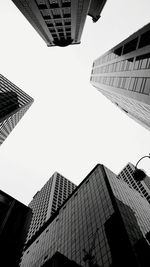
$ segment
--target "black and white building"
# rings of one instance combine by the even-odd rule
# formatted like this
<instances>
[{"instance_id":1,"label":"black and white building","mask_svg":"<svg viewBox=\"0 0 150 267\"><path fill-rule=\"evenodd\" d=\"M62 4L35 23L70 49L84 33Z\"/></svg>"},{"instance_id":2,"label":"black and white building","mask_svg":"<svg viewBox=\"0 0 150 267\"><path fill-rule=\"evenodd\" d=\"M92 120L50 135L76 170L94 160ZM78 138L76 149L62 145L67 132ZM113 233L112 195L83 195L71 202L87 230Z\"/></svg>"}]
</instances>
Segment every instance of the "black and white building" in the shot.
<instances>
[{"instance_id":1,"label":"black and white building","mask_svg":"<svg viewBox=\"0 0 150 267\"><path fill-rule=\"evenodd\" d=\"M32 267L51 266L54 258L60 255L64 256L68 262L72 261L80 266L91 267L124 267L128 266L141 267L149 267L149 261L150 246L146 237L150 230L150 210L149 203L135 190L129 187L127 183L118 179L115 174L103 165L98 164L87 176L66 200L56 211L43 225L27 243L25 249L20 265L22 267ZM74 266L72 265L63 265L61 263L55 266Z\"/></svg>"},{"instance_id":2,"label":"black and white building","mask_svg":"<svg viewBox=\"0 0 150 267\"><path fill-rule=\"evenodd\" d=\"M150 129L150 23L139 30L130 36L122 42L98 58L93 62L91 77L91 84L95 87L105 96L130 117L143 126L148 129Z\"/></svg>"},{"instance_id":3,"label":"black and white building","mask_svg":"<svg viewBox=\"0 0 150 267\"><path fill-rule=\"evenodd\" d=\"M7 79L4 76L0 75L0 146L22 117L29 108L33 102L33 98L28 95Z\"/></svg>"},{"instance_id":4,"label":"black and white building","mask_svg":"<svg viewBox=\"0 0 150 267\"><path fill-rule=\"evenodd\" d=\"M94 22L98 20L101 12L107 0L12 0L19 9L43 39L46 42L47 46L66 46L72 44L79 44L81 39L82 34L87 15L91 16Z\"/></svg>"}]
</instances>

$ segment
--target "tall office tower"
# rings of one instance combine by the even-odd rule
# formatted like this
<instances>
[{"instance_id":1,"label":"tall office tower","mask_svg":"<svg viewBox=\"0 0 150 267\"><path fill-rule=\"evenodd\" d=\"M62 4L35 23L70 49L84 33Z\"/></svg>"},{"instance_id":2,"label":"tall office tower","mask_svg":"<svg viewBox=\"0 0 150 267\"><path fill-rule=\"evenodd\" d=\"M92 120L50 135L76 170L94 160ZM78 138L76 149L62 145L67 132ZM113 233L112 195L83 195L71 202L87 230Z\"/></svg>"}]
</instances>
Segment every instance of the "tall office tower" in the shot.
<instances>
[{"instance_id":1,"label":"tall office tower","mask_svg":"<svg viewBox=\"0 0 150 267\"><path fill-rule=\"evenodd\" d=\"M49 266L54 256L58 253L60 253L81 266L91 267L125 267L129 266L140 267L149 267L149 259L150 247L145 237L150 228L150 210L149 203L135 190L130 188L125 182L120 180L107 168L99 164L88 175L80 184L63 204L49 220L44 224L40 230L28 243L24 252L20 266L23 267L30 267Z\"/></svg>"},{"instance_id":2,"label":"tall office tower","mask_svg":"<svg viewBox=\"0 0 150 267\"><path fill-rule=\"evenodd\" d=\"M150 204L150 178L148 176L142 181L136 181L133 176L133 172L135 171L135 167L132 163L128 163L118 175L118 178L126 182L129 186L130 187L138 191L142 197L144 197Z\"/></svg>"},{"instance_id":3,"label":"tall office tower","mask_svg":"<svg viewBox=\"0 0 150 267\"><path fill-rule=\"evenodd\" d=\"M90 15L95 23L98 20L101 12L107 0L45 0L12 0L19 9L43 39L46 42L47 46L66 46L72 44L79 44L87 15Z\"/></svg>"},{"instance_id":4,"label":"tall office tower","mask_svg":"<svg viewBox=\"0 0 150 267\"><path fill-rule=\"evenodd\" d=\"M19 121L31 105L33 101L33 99L19 88L4 77L5 76L0 75L0 146L6 138Z\"/></svg>"},{"instance_id":5,"label":"tall office tower","mask_svg":"<svg viewBox=\"0 0 150 267\"><path fill-rule=\"evenodd\" d=\"M22 254L24 244L29 226L31 221L32 213L31 209L18 201L7 194L0 190L0 266L4 267L5 266L9 266L14 267L19 266L20 259Z\"/></svg>"},{"instance_id":6,"label":"tall office tower","mask_svg":"<svg viewBox=\"0 0 150 267\"><path fill-rule=\"evenodd\" d=\"M150 23L141 29L136 32L125 40L116 46L94 61L91 76L91 81L92 85L96 87L101 93L109 99L115 104L130 117L148 129L150 129Z\"/></svg>"},{"instance_id":7,"label":"tall office tower","mask_svg":"<svg viewBox=\"0 0 150 267\"><path fill-rule=\"evenodd\" d=\"M32 222L31 222L26 242L28 242L32 237L51 216L55 213L58 208L73 191L76 187L76 185L71 182L67 179L58 173L56 171L52 176L42 188L41 190L36 193L29 205L33 212Z\"/></svg>"}]
</instances>

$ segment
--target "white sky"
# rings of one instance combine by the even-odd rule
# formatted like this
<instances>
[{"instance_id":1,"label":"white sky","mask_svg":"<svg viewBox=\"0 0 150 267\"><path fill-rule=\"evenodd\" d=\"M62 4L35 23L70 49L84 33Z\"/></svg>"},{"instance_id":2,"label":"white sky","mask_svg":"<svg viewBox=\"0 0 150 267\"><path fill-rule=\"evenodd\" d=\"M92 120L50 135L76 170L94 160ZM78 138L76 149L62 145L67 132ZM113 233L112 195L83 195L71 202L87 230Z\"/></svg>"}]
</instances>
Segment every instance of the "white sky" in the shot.
<instances>
[{"instance_id":1,"label":"white sky","mask_svg":"<svg viewBox=\"0 0 150 267\"><path fill-rule=\"evenodd\" d=\"M80 45L75 45L64 48L57 47L48 48L44 42L22 14L10 0L0 0L0 31L1 35L0 50L0 73L14 83L24 91L34 98L34 103L5 141L0 148L0 189L6 192L27 205L37 191L41 188L56 170L78 185L97 163L102 163L117 174L129 161L135 164L139 158L150 153L150 132L129 118L91 85L89 81L93 60L117 44L149 22L150 0L108 0L99 21L94 24L91 18L87 17ZM138 165L150 175L150 164L149 159L145 159Z\"/></svg>"}]
</instances>

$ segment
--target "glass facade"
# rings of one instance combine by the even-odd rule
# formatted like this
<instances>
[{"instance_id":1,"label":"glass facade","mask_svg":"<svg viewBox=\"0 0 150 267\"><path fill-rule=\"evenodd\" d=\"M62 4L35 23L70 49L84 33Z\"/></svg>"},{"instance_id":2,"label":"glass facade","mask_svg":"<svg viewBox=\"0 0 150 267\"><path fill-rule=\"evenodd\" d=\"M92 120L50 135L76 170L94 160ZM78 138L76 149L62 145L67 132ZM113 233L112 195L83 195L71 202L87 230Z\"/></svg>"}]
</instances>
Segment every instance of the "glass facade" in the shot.
<instances>
[{"instance_id":1,"label":"glass facade","mask_svg":"<svg viewBox=\"0 0 150 267\"><path fill-rule=\"evenodd\" d=\"M3 142L18 122L31 105L33 101L33 99L28 95L7 79L4 76L0 75L0 144L4 143Z\"/></svg>"},{"instance_id":2,"label":"glass facade","mask_svg":"<svg viewBox=\"0 0 150 267\"><path fill-rule=\"evenodd\" d=\"M129 186L126 182L123 181L118 179L114 173L109 170L110 169L105 168L108 178L109 176L109 181L114 194L116 198L124 204L130 207L130 208L133 212L137 221L139 228L143 235L144 237L149 230L150 226L150 207L148 202L138 191L130 187ZM120 209L120 204L118 206ZM128 220L128 218L125 219Z\"/></svg>"},{"instance_id":3,"label":"glass facade","mask_svg":"<svg viewBox=\"0 0 150 267\"><path fill-rule=\"evenodd\" d=\"M104 95L124 111L131 117L144 126L149 129L150 125L150 112L149 114L150 106L150 45L149 40L150 24L148 24L118 45L94 61L91 76L91 83ZM147 36L147 40L143 41L143 36ZM130 100L133 103L130 106Z\"/></svg>"},{"instance_id":4,"label":"glass facade","mask_svg":"<svg viewBox=\"0 0 150 267\"><path fill-rule=\"evenodd\" d=\"M49 218L55 213L59 206L63 205L62 204L68 197L73 191L76 187L75 184L74 184L64 177L58 173L56 171L48 181L42 188L41 190L37 192L33 198L33 200L29 203L29 207L32 209L33 213L33 217L30 226L27 239L26 242L28 242Z\"/></svg>"},{"instance_id":5,"label":"glass facade","mask_svg":"<svg viewBox=\"0 0 150 267\"><path fill-rule=\"evenodd\" d=\"M132 266L141 266L145 267L147 265L138 265L137 261L138 255L137 250L135 246L149 230L150 226L150 210L148 211L139 206L144 201L149 205L139 194L128 187L125 183L121 181L110 171L101 165L97 165L91 172L75 190L62 206L55 214L54 218L46 224L41 233L35 238L33 238L31 244L27 247L22 258L21 267L33 267L45 266L46 262L58 251L69 259L82 266L97 266L101 267ZM144 239L144 244L148 245ZM130 200L127 199L129 194ZM133 205L130 204L132 199ZM135 201L139 201L137 205ZM124 188L126 189L124 193ZM132 232L132 227L134 227Z\"/></svg>"}]
</instances>

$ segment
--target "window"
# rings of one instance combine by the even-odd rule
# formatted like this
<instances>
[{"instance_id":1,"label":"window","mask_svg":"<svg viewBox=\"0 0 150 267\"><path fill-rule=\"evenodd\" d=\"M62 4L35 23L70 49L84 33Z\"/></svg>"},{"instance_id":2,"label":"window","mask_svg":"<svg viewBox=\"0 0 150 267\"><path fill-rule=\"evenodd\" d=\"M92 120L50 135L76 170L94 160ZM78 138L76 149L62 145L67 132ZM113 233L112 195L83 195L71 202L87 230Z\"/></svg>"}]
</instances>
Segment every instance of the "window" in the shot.
<instances>
[{"instance_id":1,"label":"window","mask_svg":"<svg viewBox=\"0 0 150 267\"><path fill-rule=\"evenodd\" d=\"M120 47L116 49L115 48L114 52L117 56L121 56L122 52L122 47Z\"/></svg>"},{"instance_id":2,"label":"window","mask_svg":"<svg viewBox=\"0 0 150 267\"><path fill-rule=\"evenodd\" d=\"M55 29L53 28L51 29L50 30L51 33L55 33Z\"/></svg>"},{"instance_id":3,"label":"window","mask_svg":"<svg viewBox=\"0 0 150 267\"><path fill-rule=\"evenodd\" d=\"M147 59L143 59L141 63L141 69L146 69L147 63Z\"/></svg>"},{"instance_id":4,"label":"window","mask_svg":"<svg viewBox=\"0 0 150 267\"><path fill-rule=\"evenodd\" d=\"M57 28L58 32L63 32L63 28L58 28L58 30Z\"/></svg>"},{"instance_id":5,"label":"window","mask_svg":"<svg viewBox=\"0 0 150 267\"><path fill-rule=\"evenodd\" d=\"M141 87L143 80L143 78L138 78L138 79L135 90L136 92L140 92L141 91Z\"/></svg>"},{"instance_id":6,"label":"window","mask_svg":"<svg viewBox=\"0 0 150 267\"><path fill-rule=\"evenodd\" d=\"M145 46L150 45L150 30L141 35L139 44L139 48L141 48Z\"/></svg>"},{"instance_id":7,"label":"window","mask_svg":"<svg viewBox=\"0 0 150 267\"><path fill-rule=\"evenodd\" d=\"M116 71L119 72L120 71L121 61L119 61L118 63L117 61L117 66Z\"/></svg>"},{"instance_id":8,"label":"window","mask_svg":"<svg viewBox=\"0 0 150 267\"><path fill-rule=\"evenodd\" d=\"M62 22L56 22L56 26L62 26Z\"/></svg>"},{"instance_id":9,"label":"window","mask_svg":"<svg viewBox=\"0 0 150 267\"><path fill-rule=\"evenodd\" d=\"M136 38L132 40L131 41L124 45L123 54L124 55L125 54L133 51L136 50L136 49L138 38Z\"/></svg>"},{"instance_id":10,"label":"window","mask_svg":"<svg viewBox=\"0 0 150 267\"><path fill-rule=\"evenodd\" d=\"M40 10L44 10L48 8L47 7L46 4L41 4L43 3L39 4L38 6Z\"/></svg>"},{"instance_id":11,"label":"window","mask_svg":"<svg viewBox=\"0 0 150 267\"><path fill-rule=\"evenodd\" d=\"M69 26L70 24L71 26L71 21L65 21L65 25Z\"/></svg>"},{"instance_id":12,"label":"window","mask_svg":"<svg viewBox=\"0 0 150 267\"><path fill-rule=\"evenodd\" d=\"M127 59L126 69L124 70L131 70L133 67L133 62L134 58L129 58L131 59Z\"/></svg>"},{"instance_id":13,"label":"window","mask_svg":"<svg viewBox=\"0 0 150 267\"><path fill-rule=\"evenodd\" d=\"M135 78L131 78L130 85L129 86L129 90L131 90L132 91L134 86L135 80Z\"/></svg>"},{"instance_id":14,"label":"window","mask_svg":"<svg viewBox=\"0 0 150 267\"><path fill-rule=\"evenodd\" d=\"M150 92L150 78L147 78L145 84L143 93L148 95Z\"/></svg>"},{"instance_id":15,"label":"window","mask_svg":"<svg viewBox=\"0 0 150 267\"><path fill-rule=\"evenodd\" d=\"M137 57L136 56L135 62L134 69L145 69L150 67L149 65L150 53L142 55L141 55Z\"/></svg>"},{"instance_id":16,"label":"window","mask_svg":"<svg viewBox=\"0 0 150 267\"><path fill-rule=\"evenodd\" d=\"M67 9L63 9L63 17L66 18L70 18L71 16L71 12L70 8L65 8Z\"/></svg>"},{"instance_id":17,"label":"window","mask_svg":"<svg viewBox=\"0 0 150 267\"><path fill-rule=\"evenodd\" d=\"M48 28L49 27L53 27L53 23L47 23Z\"/></svg>"},{"instance_id":18,"label":"window","mask_svg":"<svg viewBox=\"0 0 150 267\"><path fill-rule=\"evenodd\" d=\"M71 5L71 4L70 0L68 1L63 1L62 3L62 7L70 7Z\"/></svg>"},{"instance_id":19,"label":"window","mask_svg":"<svg viewBox=\"0 0 150 267\"><path fill-rule=\"evenodd\" d=\"M59 7L58 2L57 0L53 0L52 2L51 0L50 6L51 8L55 8Z\"/></svg>"},{"instance_id":20,"label":"window","mask_svg":"<svg viewBox=\"0 0 150 267\"><path fill-rule=\"evenodd\" d=\"M54 19L61 18L60 12L59 9L53 9L52 11L53 17Z\"/></svg>"},{"instance_id":21,"label":"window","mask_svg":"<svg viewBox=\"0 0 150 267\"><path fill-rule=\"evenodd\" d=\"M47 20L52 18L48 15L43 15L43 17L46 21Z\"/></svg>"}]
</instances>

